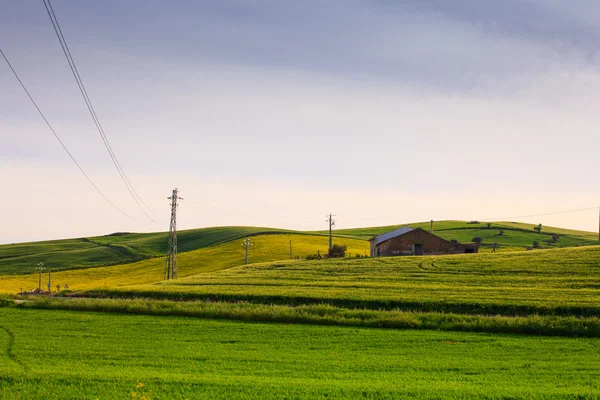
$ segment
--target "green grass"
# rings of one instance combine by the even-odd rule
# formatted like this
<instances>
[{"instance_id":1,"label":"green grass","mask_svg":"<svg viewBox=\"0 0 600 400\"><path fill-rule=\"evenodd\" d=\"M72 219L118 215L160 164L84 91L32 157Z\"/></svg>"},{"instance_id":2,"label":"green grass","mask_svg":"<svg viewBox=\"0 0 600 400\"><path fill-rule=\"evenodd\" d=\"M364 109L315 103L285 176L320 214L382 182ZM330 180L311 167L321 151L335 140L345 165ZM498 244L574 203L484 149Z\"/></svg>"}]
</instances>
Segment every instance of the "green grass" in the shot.
<instances>
[{"instance_id":1,"label":"green grass","mask_svg":"<svg viewBox=\"0 0 600 400\"><path fill-rule=\"evenodd\" d=\"M164 256L167 248L168 236L167 232L142 234L134 233L54 241L0 245L0 274L22 274L34 272L39 262L44 262L45 266L54 270L67 270L129 263L149 258ZM216 227L182 231L178 232L178 252L185 252L216 245L252 235L289 232L284 230L255 227Z\"/></svg>"},{"instance_id":2,"label":"green grass","mask_svg":"<svg viewBox=\"0 0 600 400\"><path fill-rule=\"evenodd\" d=\"M370 259L280 262L249 265L177 280L111 289L96 293L120 297L125 296L175 299L233 301L285 304L315 304L326 303L341 307L354 308L414 310L473 314L595 316L600 314L600 246L568 249L544 250L525 252L425 257L397 257Z\"/></svg>"},{"instance_id":3,"label":"green grass","mask_svg":"<svg viewBox=\"0 0 600 400\"><path fill-rule=\"evenodd\" d=\"M259 322L272 322L292 324L325 325L397 329L408 329L500 333L507 333L552 336L600 337L600 319L593 317L588 318L545 316L515 317L438 313L409 312L398 310L382 310L348 309L326 305L303 305L297 306L245 303L201 302L182 302L136 299L39 298L29 300L16 306L21 308L35 309L106 312L129 314L138 314L158 316L181 316L211 319L222 319ZM15 304L11 302L0 300L0 307Z\"/></svg>"},{"instance_id":4,"label":"green grass","mask_svg":"<svg viewBox=\"0 0 600 400\"><path fill-rule=\"evenodd\" d=\"M56 271L125 264L165 255L168 239L168 232L157 233L131 233L84 238L4 245L0 245L0 275L33 273L39 262L44 262L47 267ZM533 231L533 225L503 222L493 223L491 229L487 229L485 224L470 224L464 221L441 221L435 223L435 233L448 240L455 239L463 243L470 242L473 237L480 236L485 240L481 252L491 251L484 246L499 243L501 251L517 250L532 245L534 241L539 241L542 247L566 247L597 244L598 240L597 233L576 231L550 227L544 227L541 235ZM307 232L300 232L258 227L215 227L180 231L178 235L178 248L181 253L209 247L239 239L245 236L288 233L300 234L327 235L327 231ZM340 230L333 231L336 236L367 240L374 236L397 228L404 225ZM429 222L407 224L429 230ZM556 243L550 242L553 233L559 234L561 239ZM496 236L500 228L506 233L502 236Z\"/></svg>"},{"instance_id":5,"label":"green grass","mask_svg":"<svg viewBox=\"0 0 600 400\"><path fill-rule=\"evenodd\" d=\"M164 275L165 261L164 256L126 264L85 269L64 271L53 273L53 290L56 283L63 287L67 282L72 290L77 290L96 288L108 288L161 281ZM293 254L304 257L318 252L326 253L328 246L328 237L302 234L278 234L273 233L266 235L252 236L253 245L250 249L249 262L253 263L289 259L289 243L292 239ZM183 277L220 270L226 268L238 266L244 263L244 251L240 239L192 251L185 252L178 254L179 277ZM21 288L28 290L38 286L38 274L29 275L16 275L0 277L0 293L17 293ZM356 254L365 254L368 250L368 243L361 240L344 238L335 240L334 243L347 244L349 253ZM44 275L44 286L46 283L47 275Z\"/></svg>"},{"instance_id":6,"label":"green grass","mask_svg":"<svg viewBox=\"0 0 600 400\"><path fill-rule=\"evenodd\" d=\"M496 243L502 247L511 250L516 248L531 247L534 241L538 241L542 247L568 247L594 245L598 244L598 233L550 227L543 227L542 232L538 233L533 230L534 224L503 222L492 222L490 228L483 222L472 224L465 221L439 221L434 223L434 233L447 240L455 239L462 243L467 243L477 236L482 237L484 246ZM337 230L336 234L344 236L360 238L367 240L377 235L405 226L414 228L418 227L430 231L430 222L420 222L407 224L377 227ZM551 242L552 234L558 234L561 238L555 243ZM500 230L504 231L503 236L497 236ZM317 231L314 233L325 233L325 231Z\"/></svg>"},{"instance_id":7,"label":"green grass","mask_svg":"<svg viewBox=\"0 0 600 400\"><path fill-rule=\"evenodd\" d=\"M122 399L145 393L152 399L208 398L212 399L347 398L396 399L400 398L445 399L483 398L488 399L540 399L597 398L600 394L600 341L596 339L555 338L426 331L403 331L340 327L246 323L174 317L159 317L0 308L0 398ZM145 386L136 388L139 381Z\"/></svg>"}]
</instances>

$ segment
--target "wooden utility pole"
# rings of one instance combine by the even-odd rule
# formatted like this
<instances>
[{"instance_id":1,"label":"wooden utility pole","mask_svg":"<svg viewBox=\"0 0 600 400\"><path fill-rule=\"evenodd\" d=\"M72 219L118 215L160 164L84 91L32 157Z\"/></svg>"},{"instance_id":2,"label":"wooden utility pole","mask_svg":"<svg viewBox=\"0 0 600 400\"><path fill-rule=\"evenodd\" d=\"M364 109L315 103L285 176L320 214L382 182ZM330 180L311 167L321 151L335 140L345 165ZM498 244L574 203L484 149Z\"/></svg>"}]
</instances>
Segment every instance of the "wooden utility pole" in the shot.
<instances>
[{"instance_id":1,"label":"wooden utility pole","mask_svg":"<svg viewBox=\"0 0 600 400\"><path fill-rule=\"evenodd\" d=\"M51 292L51 271L52 270L48 269L48 282L47 286L48 288L48 292Z\"/></svg>"},{"instance_id":2,"label":"wooden utility pole","mask_svg":"<svg viewBox=\"0 0 600 400\"><path fill-rule=\"evenodd\" d=\"M332 229L335 225L335 223L336 221L332 218L336 215L333 215L330 213L327 220L326 221L329 225L329 253L331 253L332 247Z\"/></svg>"},{"instance_id":3,"label":"wooden utility pole","mask_svg":"<svg viewBox=\"0 0 600 400\"><path fill-rule=\"evenodd\" d=\"M249 263L249 259L248 255L249 251L249 247L253 245L249 238L245 238L243 242L242 241L242 246L245 247L245 263L246 265Z\"/></svg>"},{"instance_id":4,"label":"wooden utility pole","mask_svg":"<svg viewBox=\"0 0 600 400\"><path fill-rule=\"evenodd\" d=\"M38 289L41 290L41 285L43 269L44 264L45 263L42 262L38 263L38 268L40 272L39 273L39 280Z\"/></svg>"}]
</instances>

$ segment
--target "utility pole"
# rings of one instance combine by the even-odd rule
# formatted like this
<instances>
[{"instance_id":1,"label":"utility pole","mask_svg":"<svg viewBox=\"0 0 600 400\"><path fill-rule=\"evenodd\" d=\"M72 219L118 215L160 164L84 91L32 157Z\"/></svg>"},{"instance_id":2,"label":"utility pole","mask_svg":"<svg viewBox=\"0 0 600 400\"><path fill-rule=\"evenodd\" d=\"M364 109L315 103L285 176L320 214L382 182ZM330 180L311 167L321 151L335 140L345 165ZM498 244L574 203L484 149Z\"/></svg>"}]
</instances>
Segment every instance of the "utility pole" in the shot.
<instances>
[{"instance_id":1,"label":"utility pole","mask_svg":"<svg viewBox=\"0 0 600 400\"><path fill-rule=\"evenodd\" d=\"M327 220L325 221L329 223L329 253L331 253L332 247L332 229L335 225L335 223L336 221L332 218L336 215L333 215L330 213Z\"/></svg>"},{"instance_id":2,"label":"utility pole","mask_svg":"<svg viewBox=\"0 0 600 400\"><path fill-rule=\"evenodd\" d=\"M41 290L41 285L43 269L44 264L43 262L39 262L38 264L38 268L40 272L39 275L39 282L38 289Z\"/></svg>"},{"instance_id":3,"label":"utility pole","mask_svg":"<svg viewBox=\"0 0 600 400\"><path fill-rule=\"evenodd\" d=\"M242 246L245 247L245 263L247 266L248 262L248 257L249 247L253 245L253 244L249 238L245 238L243 242L242 241Z\"/></svg>"},{"instance_id":4,"label":"utility pole","mask_svg":"<svg viewBox=\"0 0 600 400\"><path fill-rule=\"evenodd\" d=\"M176 220L176 216L178 204L177 201L184 199L178 196L178 189L176 188L172 191L172 196L168 197L171 201L171 215L169 233L169 237L165 271L164 278L167 280L172 279L176 279L178 270L177 265L177 243Z\"/></svg>"},{"instance_id":5,"label":"utility pole","mask_svg":"<svg viewBox=\"0 0 600 400\"><path fill-rule=\"evenodd\" d=\"M51 271L52 270L48 269L48 282L47 286L48 288L48 292L51 292Z\"/></svg>"}]
</instances>

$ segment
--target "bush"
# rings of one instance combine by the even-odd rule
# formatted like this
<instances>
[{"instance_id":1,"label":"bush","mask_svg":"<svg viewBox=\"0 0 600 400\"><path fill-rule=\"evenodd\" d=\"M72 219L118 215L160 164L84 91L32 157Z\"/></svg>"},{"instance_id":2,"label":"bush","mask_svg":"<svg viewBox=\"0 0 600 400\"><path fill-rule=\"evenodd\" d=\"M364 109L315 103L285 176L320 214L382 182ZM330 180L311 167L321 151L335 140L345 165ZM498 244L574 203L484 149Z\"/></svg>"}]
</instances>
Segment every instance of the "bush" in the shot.
<instances>
[{"instance_id":1,"label":"bush","mask_svg":"<svg viewBox=\"0 0 600 400\"><path fill-rule=\"evenodd\" d=\"M322 257L320 255L316 254L306 255L306 260L315 260L322 259Z\"/></svg>"},{"instance_id":2,"label":"bush","mask_svg":"<svg viewBox=\"0 0 600 400\"><path fill-rule=\"evenodd\" d=\"M539 241L534 241L533 244L533 248L539 248L540 246L540 245Z\"/></svg>"},{"instance_id":3,"label":"bush","mask_svg":"<svg viewBox=\"0 0 600 400\"><path fill-rule=\"evenodd\" d=\"M328 258L340 258L345 257L346 249L347 251L347 246L345 245L340 245L334 244L327 255Z\"/></svg>"},{"instance_id":4,"label":"bush","mask_svg":"<svg viewBox=\"0 0 600 400\"><path fill-rule=\"evenodd\" d=\"M450 242L455 244L459 244L458 240L456 239L451 239Z\"/></svg>"},{"instance_id":5,"label":"bush","mask_svg":"<svg viewBox=\"0 0 600 400\"><path fill-rule=\"evenodd\" d=\"M560 238L561 237L557 234L553 234L552 237L551 241L552 243L556 243Z\"/></svg>"},{"instance_id":6,"label":"bush","mask_svg":"<svg viewBox=\"0 0 600 400\"><path fill-rule=\"evenodd\" d=\"M497 236L503 236L504 234L504 230L499 230Z\"/></svg>"},{"instance_id":7,"label":"bush","mask_svg":"<svg viewBox=\"0 0 600 400\"><path fill-rule=\"evenodd\" d=\"M483 239L480 237L474 237L473 239L472 237L472 242L475 243L479 244L483 242Z\"/></svg>"}]
</instances>

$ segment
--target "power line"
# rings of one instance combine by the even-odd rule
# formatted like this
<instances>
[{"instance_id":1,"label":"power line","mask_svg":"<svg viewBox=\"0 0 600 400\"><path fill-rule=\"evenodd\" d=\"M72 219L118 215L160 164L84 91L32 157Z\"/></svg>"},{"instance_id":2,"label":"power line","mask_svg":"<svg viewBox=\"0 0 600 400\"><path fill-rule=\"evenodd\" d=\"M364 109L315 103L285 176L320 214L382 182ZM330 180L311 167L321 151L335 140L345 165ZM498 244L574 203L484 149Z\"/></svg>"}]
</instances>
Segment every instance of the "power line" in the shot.
<instances>
[{"instance_id":1,"label":"power line","mask_svg":"<svg viewBox=\"0 0 600 400\"><path fill-rule=\"evenodd\" d=\"M81 172L90 183L103 198L112 206L118 211L125 216L130 219L135 220L120 209L110 200L107 197L96 185L83 169L70 152L51 125L35 101L18 75L6 56L0 48L0 52L11 70L27 95L37 110L40 115L51 131L62 147Z\"/></svg>"},{"instance_id":2,"label":"power line","mask_svg":"<svg viewBox=\"0 0 600 400\"><path fill-rule=\"evenodd\" d=\"M151 209L146 205L130 183L115 154L106 135L89 97L67 44L52 6L50 0L43 0L46 9L56 34L58 38L64 54L88 109L98 131L109 154L120 176L132 197L145 216L153 222L155 221L145 212L140 202L149 210Z\"/></svg>"}]
</instances>

